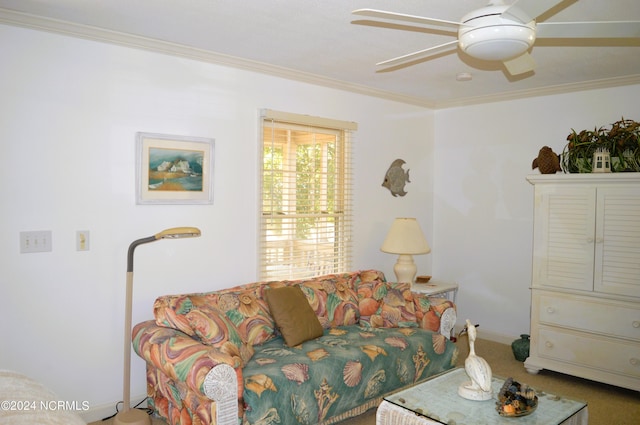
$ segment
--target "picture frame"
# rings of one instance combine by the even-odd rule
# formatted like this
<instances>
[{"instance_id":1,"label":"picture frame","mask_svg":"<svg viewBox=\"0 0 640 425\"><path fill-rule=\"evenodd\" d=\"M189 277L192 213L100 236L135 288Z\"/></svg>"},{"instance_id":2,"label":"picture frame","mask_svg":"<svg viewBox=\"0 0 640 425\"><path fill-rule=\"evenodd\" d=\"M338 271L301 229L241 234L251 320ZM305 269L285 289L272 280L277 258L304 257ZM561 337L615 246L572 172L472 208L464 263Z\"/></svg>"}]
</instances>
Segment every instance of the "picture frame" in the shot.
<instances>
[{"instance_id":1,"label":"picture frame","mask_svg":"<svg viewBox=\"0 0 640 425\"><path fill-rule=\"evenodd\" d=\"M138 132L136 138L136 204L213 204L214 153L215 140L210 138Z\"/></svg>"}]
</instances>

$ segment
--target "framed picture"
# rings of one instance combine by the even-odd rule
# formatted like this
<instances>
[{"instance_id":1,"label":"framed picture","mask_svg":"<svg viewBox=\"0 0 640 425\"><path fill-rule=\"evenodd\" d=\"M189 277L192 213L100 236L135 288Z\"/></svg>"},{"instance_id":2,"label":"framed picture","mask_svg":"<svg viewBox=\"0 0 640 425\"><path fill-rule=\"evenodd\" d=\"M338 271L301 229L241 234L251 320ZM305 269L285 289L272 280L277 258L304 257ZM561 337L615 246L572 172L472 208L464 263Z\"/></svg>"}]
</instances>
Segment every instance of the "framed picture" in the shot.
<instances>
[{"instance_id":1,"label":"framed picture","mask_svg":"<svg viewBox=\"0 0 640 425\"><path fill-rule=\"evenodd\" d=\"M138 204L213 204L214 143L214 139L195 137L166 135L140 132L136 136L137 159L136 176L136 196Z\"/></svg>"}]
</instances>

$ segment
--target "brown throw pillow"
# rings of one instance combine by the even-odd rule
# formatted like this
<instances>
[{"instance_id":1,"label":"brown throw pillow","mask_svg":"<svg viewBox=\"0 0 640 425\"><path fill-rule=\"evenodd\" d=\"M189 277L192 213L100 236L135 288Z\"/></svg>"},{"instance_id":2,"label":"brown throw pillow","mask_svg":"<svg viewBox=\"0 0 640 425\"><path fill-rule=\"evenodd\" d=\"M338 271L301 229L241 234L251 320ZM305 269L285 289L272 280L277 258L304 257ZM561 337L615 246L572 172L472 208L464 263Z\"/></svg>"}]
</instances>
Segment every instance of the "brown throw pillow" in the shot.
<instances>
[{"instance_id":1,"label":"brown throw pillow","mask_svg":"<svg viewBox=\"0 0 640 425\"><path fill-rule=\"evenodd\" d=\"M292 347L300 344L308 340L323 336L323 328L304 294L299 286L287 286L285 287L275 288L266 290L264 295L266 299L273 318L284 339L287 346Z\"/></svg>"}]
</instances>

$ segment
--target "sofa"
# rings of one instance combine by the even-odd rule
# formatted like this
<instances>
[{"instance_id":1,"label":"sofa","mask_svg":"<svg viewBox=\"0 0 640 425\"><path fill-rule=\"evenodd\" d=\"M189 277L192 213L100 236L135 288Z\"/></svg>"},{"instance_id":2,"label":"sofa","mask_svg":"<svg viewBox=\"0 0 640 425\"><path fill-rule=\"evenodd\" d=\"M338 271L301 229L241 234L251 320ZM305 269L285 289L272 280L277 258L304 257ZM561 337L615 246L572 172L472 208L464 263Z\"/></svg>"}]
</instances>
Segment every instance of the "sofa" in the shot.
<instances>
[{"instance_id":1,"label":"sofa","mask_svg":"<svg viewBox=\"0 0 640 425\"><path fill-rule=\"evenodd\" d=\"M447 299L426 296L411 292L410 284L388 282L381 271L365 270L316 277L310 279L251 283L213 292L160 296L154 303L154 319L137 324L132 333L134 351L145 360L149 406L170 424L331 424L360 414L378 405L384 395L419 382L454 367L459 351L448 337L455 322L455 305Z\"/></svg>"}]
</instances>

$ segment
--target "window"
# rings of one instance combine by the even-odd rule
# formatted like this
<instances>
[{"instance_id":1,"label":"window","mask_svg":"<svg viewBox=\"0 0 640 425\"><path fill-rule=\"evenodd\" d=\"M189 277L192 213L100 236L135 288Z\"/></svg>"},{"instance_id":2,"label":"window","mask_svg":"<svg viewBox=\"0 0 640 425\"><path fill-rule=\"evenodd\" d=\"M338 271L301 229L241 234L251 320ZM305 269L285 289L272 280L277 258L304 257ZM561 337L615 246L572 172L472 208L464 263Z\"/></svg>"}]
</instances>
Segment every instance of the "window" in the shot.
<instances>
[{"instance_id":1,"label":"window","mask_svg":"<svg viewBox=\"0 0 640 425\"><path fill-rule=\"evenodd\" d=\"M356 124L301 115L264 110L262 114L262 160L261 211L259 235L260 280L297 279L350 270L351 250L351 177L350 150L352 131L357 128Z\"/></svg>"}]
</instances>

